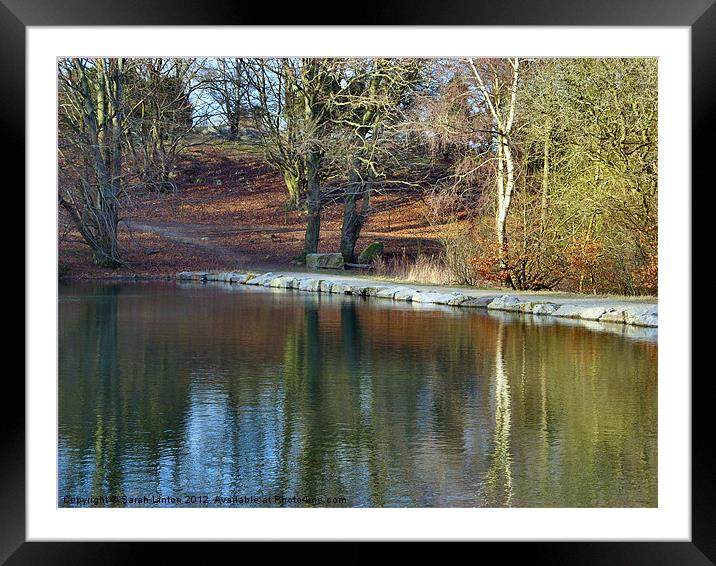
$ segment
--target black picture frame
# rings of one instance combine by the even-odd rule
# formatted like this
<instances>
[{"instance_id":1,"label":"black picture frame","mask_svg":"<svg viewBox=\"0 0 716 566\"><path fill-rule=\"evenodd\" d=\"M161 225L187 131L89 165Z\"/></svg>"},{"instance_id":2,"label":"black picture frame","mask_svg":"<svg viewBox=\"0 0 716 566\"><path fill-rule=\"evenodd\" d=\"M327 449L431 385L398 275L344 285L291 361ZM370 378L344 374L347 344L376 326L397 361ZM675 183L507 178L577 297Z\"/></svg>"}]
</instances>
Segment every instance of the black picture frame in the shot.
<instances>
[{"instance_id":1,"label":"black picture frame","mask_svg":"<svg viewBox=\"0 0 716 566\"><path fill-rule=\"evenodd\" d=\"M194 3L183 0L126 1L108 0L0 0L0 111L5 139L10 141L3 156L6 163L24 163L25 151L25 34L27 26L98 25L315 25L473 25L688 26L691 31L692 129L692 165L693 187L699 178L706 182L713 149L714 114L711 110L716 97L716 7L711 0L603 0L594 3L583 0L501 0L488 3L465 0L432 1L416 0L402 5L394 0L366 1L340 22L335 4L312 2L309 15L301 3L269 11L259 3L234 3L212 0ZM494 552L504 557L526 554L530 559L555 564L713 564L716 559L716 513L712 449L708 372L692 382L692 537L690 542L566 542L484 543L478 552L484 561ZM0 431L2 462L0 469L0 561L9 564L93 564L101 562L125 562L132 557L167 560L177 545L142 543L51 543L25 542L25 386L12 372L7 372ZM186 543L179 548L184 560L191 558ZM691 381L691 375L668 376ZM16 183L24 183L24 169Z\"/></svg>"}]
</instances>

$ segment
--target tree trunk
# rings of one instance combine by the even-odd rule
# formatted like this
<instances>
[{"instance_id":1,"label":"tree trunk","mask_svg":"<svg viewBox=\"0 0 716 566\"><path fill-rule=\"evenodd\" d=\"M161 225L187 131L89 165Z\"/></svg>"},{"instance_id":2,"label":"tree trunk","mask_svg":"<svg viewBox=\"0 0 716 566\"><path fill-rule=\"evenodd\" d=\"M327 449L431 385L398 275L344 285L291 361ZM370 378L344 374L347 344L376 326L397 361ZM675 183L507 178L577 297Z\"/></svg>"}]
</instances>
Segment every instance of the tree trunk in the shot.
<instances>
[{"instance_id":1,"label":"tree trunk","mask_svg":"<svg viewBox=\"0 0 716 566\"><path fill-rule=\"evenodd\" d=\"M285 170L283 173L285 183L288 195L286 204L288 209L297 209L300 203L304 187L302 185L302 181L301 176L290 170Z\"/></svg>"},{"instance_id":2,"label":"tree trunk","mask_svg":"<svg viewBox=\"0 0 716 566\"><path fill-rule=\"evenodd\" d=\"M346 263L355 263L355 247L365 220L365 205L363 211L358 210L359 200L364 200L367 187L365 181L360 178L358 172L354 167L350 177L349 189L345 197L344 213L341 234L340 251Z\"/></svg>"},{"instance_id":3,"label":"tree trunk","mask_svg":"<svg viewBox=\"0 0 716 566\"><path fill-rule=\"evenodd\" d=\"M360 231L362 227L362 220L356 209L355 197L351 197L351 203L346 202L346 206L344 210L344 217L341 236L340 251L346 263L355 263L355 246L360 235Z\"/></svg>"},{"instance_id":4,"label":"tree trunk","mask_svg":"<svg viewBox=\"0 0 716 566\"><path fill-rule=\"evenodd\" d=\"M541 192L541 219L540 230L543 234L546 226L546 220L548 200L549 181L550 169L550 137L551 139L550 124L548 121L544 142L543 157L543 170Z\"/></svg>"},{"instance_id":5,"label":"tree trunk","mask_svg":"<svg viewBox=\"0 0 716 566\"><path fill-rule=\"evenodd\" d=\"M117 233L117 212L115 204L107 203L103 211L100 219L104 226L99 232L99 238L97 244L94 249L93 257L96 264L105 267L116 267L120 266Z\"/></svg>"},{"instance_id":6,"label":"tree trunk","mask_svg":"<svg viewBox=\"0 0 716 566\"><path fill-rule=\"evenodd\" d=\"M307 222L304 246L304 255L310 253L317 253L320 235L321 212L320 169L321 154L320 149L314 146L309 151L307 163L307 201L306 205L307 213Z\"/></svg>"},{"instance_id":7,"label":"tree trunk","mask_svg":"<svg viewBox=\"0 0 716 566\"><path fill-rule=\"evenodd\" d=\"M490 92L487 88L477 67L472 59L468 59L473 73L483 94L497 133L496 137L498 170L497 175L497 197L496 230L500 269L505 271L504 283L514 289L516 282L507 271L509 266L506 223L514 187L514 162L509 141L515 113L517 91L519 76L519 58L508 60L512 68L512 84L509 90L510 94L506 107L502 108L499 90ZM499 80L495 77L492 82L499 84Z\"/></svg>"},{"instance_id":8,"label":"tree trunk","mask_svg":"<svg viewBox=\"0 0 716 566\"><path fill-rule=\"evenodd\" d=\"M496 229L499 252L499 263L500 269L505 270L505 274L504 283L508 286L515 288L515 283L510 275L507 271L509 268L509 254L507 236L507 228L506 223L512 195L514 188L514 163L512 153L505 135L498 135L498 202L496 222Z\"/></svg>"},{"instance_id":9,"label":"tree trunk","mask_svg":"<svg viewBox=\"0 0 716 566\"><path fill-rule=\"evenodd\" d=\"M85 197L86 211L81 213L76 210L71 216L75 222L83 225L79 231L93 250L93 259L99 266L114 267L120 265L117 234L117 198L120 187L122 151L122 101L123 59L112 61L108 73L103 59L96 60L98 78L91 89L89 79L79 59L75 59L74 64L79 80L78 89L82 100L83 116L83 127L86 138L85 157L93 172L93 180L82 184L84 193L95 192L93 199ZM63 204L67 209L69 204Z\"/></svg>"},{"instance_id":10,"label":"tree trunk","mask_svg":"<svg viewBox=\"0 0 716 566\"><path fill-rule=\"evenodd\" d=\"M237 94L236 100L227 100L227 120L229 127L229 139L233 141L240 141L241 135L241 127L240 122L241 118L240 105L240 101Z\"/></svg>"}]
</instances>

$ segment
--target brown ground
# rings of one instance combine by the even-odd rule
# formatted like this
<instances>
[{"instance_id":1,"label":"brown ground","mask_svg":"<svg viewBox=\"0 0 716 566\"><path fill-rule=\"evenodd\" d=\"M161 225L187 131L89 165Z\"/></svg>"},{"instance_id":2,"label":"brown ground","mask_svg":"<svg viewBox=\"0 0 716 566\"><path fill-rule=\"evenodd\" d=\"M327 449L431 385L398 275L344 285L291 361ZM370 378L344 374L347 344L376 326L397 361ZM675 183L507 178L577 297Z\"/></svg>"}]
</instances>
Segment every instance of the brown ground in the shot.
<instances>
[{"instance_id":1,"label":"brown ground","mask_svg":"<svg viewBox=\"0 0 716 566\"><path fill-rule=\"evenodd\" d=\"M60 219L59 261L61 274L73 278L93 278L146 276L167 277L184 270L228 270L244 268L267 268L285 266L302 251L305 223L303 212L285 210L285 189L280 175L273 171L258 154L241 149L233 143L197 145L187 151L179 163L176 192L161 195L151 194L134 195L125 202L121 211L120 244L125 267L114 270L93 266L88 246L82 244L76 231L66 231L64 219ZM372 201L377 210L363 230L357 252L376 239L384 242L387 254L413 254L420 250L438 250L434 231L426 221L424 204L416 191L396 195L377 197ZM338 251L343 205L335 202L324 207L319 251Z\"/></svg>"}]
</instances>

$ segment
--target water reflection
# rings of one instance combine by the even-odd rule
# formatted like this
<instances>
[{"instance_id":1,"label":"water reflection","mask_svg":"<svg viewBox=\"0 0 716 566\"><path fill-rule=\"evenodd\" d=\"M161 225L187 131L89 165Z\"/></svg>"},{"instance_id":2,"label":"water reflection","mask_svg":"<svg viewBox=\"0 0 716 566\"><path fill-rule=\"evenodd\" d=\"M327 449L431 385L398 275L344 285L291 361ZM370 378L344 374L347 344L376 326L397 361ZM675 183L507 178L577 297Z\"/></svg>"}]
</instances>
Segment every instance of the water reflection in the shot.
<instances>
[{"instance_id":1,"label":"water reflection","mask_svg":"<svg viewBox=\"0 0 716 566\"><path fill-rule=\"evenodd\" d=\"M87 505L86 496L125 496L101 501L102 505L176 505L164 499L148 502L143 498L181 497L180 505L232 505L287 506L309 504L345 506L656 506L656 437L657 344L571 325L524 321L510 314L494 315L475 310L438 310L416 305L225 285L132 284L119 286L63 285L60 290L59 367L59 506Z\"/></svg>"},{"instance_id":2,"label":"water reflection","mask_svg":"<svg viewBox=\"0 0 716 566\"><path fill-rule=\"evenodd\" d=\"M493 446L491 458L491 464L485 478L485 501L488 506L511 506L513 494L512 482L510 441L511 425L511 407L510 388L505 370L503 346L504 340L504 323L499 321L498 325L495 352L494 415L495 421L493 437Z\"/></svg>"}]
</instances>

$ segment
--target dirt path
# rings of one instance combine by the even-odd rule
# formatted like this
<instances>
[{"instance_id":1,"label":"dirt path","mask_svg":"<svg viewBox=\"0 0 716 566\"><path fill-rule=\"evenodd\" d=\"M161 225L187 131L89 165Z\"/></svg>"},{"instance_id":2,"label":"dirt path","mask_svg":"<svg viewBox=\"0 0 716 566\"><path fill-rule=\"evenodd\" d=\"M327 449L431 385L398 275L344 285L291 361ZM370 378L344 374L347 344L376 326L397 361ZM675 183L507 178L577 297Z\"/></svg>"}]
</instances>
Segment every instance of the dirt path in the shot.
<instances>
[{"instance_id":1,"label":"dirt path","mask_svg":"<svg viewBox=\"0 0 716 566\"><path fill-rule=\"evenodd\" d=\"M190 245L211 253L229 264L244 268L261 266L270 267L276 264L264 262L253 255L241 250L234 246L230 246L214 243L210 240L217 235L217 228L211 226L182 223L169 224L165 223L150 223L132 220L126 220L122 223L132 232L149 232L170 240ZM221 232L224 236L230 232ZM237 232L235 228L230 233ZM252 231L258 230L254 227Z\"/></svg>"},{"instance_id":2,"label":"dirt path","mask_svg":"<svg viewBox=\"0 0 716 566\"><path fill-rule=\"evenodd\" d=\"M290 261L290 257L281 257L285 252L285 245L289 239L301 249L304 231L303 227L288 226L284 227L237 224L225 226L213 224L160 221L149 221L145 219L126 219L121 222L132 232L148 232L169 240L193 246L198 249L209 252L228 264L237 268L286 266ZM364 242L375 240L386 242L405 243L405 237L391 235L380 232L364 231L362 237ZM322 231L322 240L333 239L338 240L341 231L323 226ZM436 245L434 241L428 238L417 238L424 246ZM233 244L234 241L244 242L244 246ZM322 248L330 248L330 244L322 244Z\"/></svg>"},{"instance_id":3,"label":"dirt path","mask_svg":"<svg viewBox=\"0 0 716 566\"><path fill-rule=\"evenodd\" d=\"M177 239L186 243L198 243L205 242L204 238L226 237L254 233L271 233L276 234L297 233L303 235L305 227L280 227L249 225L242 225L222 226L207 224L156 222L148 222L144 220L126 220L122 221L133 230L142 230L150 231L168 238ZM365 238L372 238L386 240L405 240L405 237L391 235L382 231L376 231L364 230L361 235ZM322 236L340 234L340 230L328 228L324 226L321 231ZM434 238L422 237L417 237L416 241L432 242ZM195 241L198 237L201 242Z\"/></svg>"}]
</instances>

